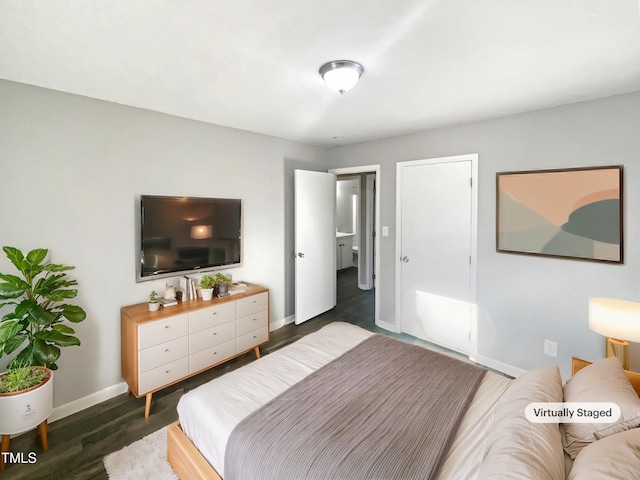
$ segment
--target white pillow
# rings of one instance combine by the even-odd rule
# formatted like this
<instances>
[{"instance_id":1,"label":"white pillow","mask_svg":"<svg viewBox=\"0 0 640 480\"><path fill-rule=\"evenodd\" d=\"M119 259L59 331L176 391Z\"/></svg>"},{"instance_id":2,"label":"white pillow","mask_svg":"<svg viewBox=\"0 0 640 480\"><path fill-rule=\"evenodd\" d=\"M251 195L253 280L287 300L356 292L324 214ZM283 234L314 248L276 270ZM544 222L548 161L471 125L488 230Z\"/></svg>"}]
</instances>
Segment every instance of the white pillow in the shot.
<instances>
[{"instance_id":1,"label":"white pillow","mask_svg":"<svg viewBox=\"0 0 640 480\"><path fill-rule=\"evenodd\" d=\"M508 479L532 480L563 480L565 476L565 464L560 431L558 423L530 423L525 416L525 409L530 402L562 402L562 383L558 367L549 367L529 371L516 379L494 407L490 433L487 438L485 450L485 457L479 471L478 479Z\"/></svg>"},{"instance_id":2,"label":"white pillow","mask_svg":"<svg viewBox=\"0 0 640 480\"><path fill-rule=\"evenodd\" d=\"M627 480L640 479L640 429L636 428L612 435L584 447L576 457L567 480L597 479L620 480Z\"/></svg>"},{"instance_id":3,"label":"white pillow","mask_svg":"<svg viewBox=\"0 0 640 480\"><path fill-rule=\"evenodd\" d=\"M613 423L565 423L563 443L565 450L574 459L583 447L600 439L636 427L640 425L640 399L631 385L621 365L616 357L610 357L587 366L578 372L564 385L564 402L614 402L620 407L621 415L618 421Z\"/></svg>"}]
</instances>

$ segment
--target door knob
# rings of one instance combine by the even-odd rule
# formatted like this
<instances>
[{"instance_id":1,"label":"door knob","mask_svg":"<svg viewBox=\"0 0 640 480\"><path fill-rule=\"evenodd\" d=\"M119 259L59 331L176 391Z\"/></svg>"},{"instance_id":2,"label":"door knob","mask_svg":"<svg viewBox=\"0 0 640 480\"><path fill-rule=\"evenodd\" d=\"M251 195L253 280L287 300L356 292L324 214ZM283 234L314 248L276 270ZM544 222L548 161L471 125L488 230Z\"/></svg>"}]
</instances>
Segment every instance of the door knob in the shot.
<instances>
[{"instance_id":1,"label":"door knob","mask_svg":"<svg viewBox=\"0 0 640 480\"><path fill-rule=\"evenodd\" d=\"M402 258L401 256L401 260L403 263L407 263L409 262L409 258L407 256L403 256Z\"/></svg>"},{"instance_id":2,"label":"door knob","mask_svg":"<svg viewBox=\"0 0 640 480\"><path fill-rule=\"evenodd\" d=\"M296 255L299 256L297 257L304 258L304 253L300 252Z\"/></svg>"}]
</instances>

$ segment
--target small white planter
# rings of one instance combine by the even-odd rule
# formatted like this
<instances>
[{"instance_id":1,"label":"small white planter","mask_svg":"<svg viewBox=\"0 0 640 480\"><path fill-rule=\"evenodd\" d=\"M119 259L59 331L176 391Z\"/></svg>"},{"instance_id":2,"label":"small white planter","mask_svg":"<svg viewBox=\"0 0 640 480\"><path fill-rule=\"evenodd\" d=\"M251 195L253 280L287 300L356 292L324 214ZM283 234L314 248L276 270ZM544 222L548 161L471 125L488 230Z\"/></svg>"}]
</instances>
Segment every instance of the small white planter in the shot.
<instances>
[{"instance_id":1,"label":"small white planter","mask_svg":"<svg viewBox=\"0 0 640 480\"><path fill-rule=\"evenodd\" d=\"M159 309L160 305L159 303L150 303L148 304L149 308L149 311L156 311Z\"/></svg>"},{"instance_id":2,"label":"small white planter","mask_svg":"<svg viewBox=\"0 0 640 480\"><path fill-rule=\"evenodd\" d=\"M208 289L201 289L202 298L204 301L208 301L212 300L213 296L214 289L212 288Z\"/></svg>"},{"instance_id":3,"label":"small white planter","mask_svg":"<svg viewBox=\"0 0 640 480\"><path fill-rule=\"evenodd\" d=\"M30 430L36 427L49 417L53 408L53 379L51 370L47 369L49 373L49 378L45 383L31 390L9 394L0 394L0 430L0 434L5 435L10 435L22 433Z\"/></svg>"}]
</instances>

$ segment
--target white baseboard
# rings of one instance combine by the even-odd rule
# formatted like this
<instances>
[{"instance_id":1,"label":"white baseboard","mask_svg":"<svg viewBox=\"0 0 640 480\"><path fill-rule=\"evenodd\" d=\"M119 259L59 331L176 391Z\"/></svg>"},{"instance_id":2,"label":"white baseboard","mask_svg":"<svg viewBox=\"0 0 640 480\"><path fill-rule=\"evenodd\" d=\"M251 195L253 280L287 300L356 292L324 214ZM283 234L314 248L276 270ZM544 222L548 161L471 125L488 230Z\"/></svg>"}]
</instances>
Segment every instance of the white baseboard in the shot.
<instances>
[{"instance_id":1,"label":"white baseboard","mask_svg":"<svg viewBox=\"0 0 640 480\"><path fill-rule=\"evenodd\" d=\"M290 316L272 323L270 325L270 332L271 332L280 328L288 324L294 323L295 319L295 315L290 315Z\"/></svg>"},{"instance_id":2,"label":"white baseboard","mask_svg":"<svg viewBox=\"0 0 640 480\"><path fill-rule=\"evenodd\" d=\"M81 411L85 409L112 398L119 395L127 392L128 387L125 381L104 389L63 405L54 408L47 421L51 423Z\"/></svg>"},{"instance_id":3,"label":"white baseboard","mask_svg":"<svg viewBox=\"0 0 640 480\"><path fill-rule=\"evenodd\" d=\"M376 326L392 332L395 333L401 333L400 330L395 324L380 320L376 322Z\"/></svg>"},{"instance_id":4,"label":"white baseboard","mask_svg":"<svg viewBox=\"0 0 640 480\"><path fill-rule=\"evenodd\" d=\"M508 375L517 378L527 371L519 368L494 359L481 355L477 355L473 357L469 357L469 359L479 364L498 371Z\"/></svg>"}]
</instances>

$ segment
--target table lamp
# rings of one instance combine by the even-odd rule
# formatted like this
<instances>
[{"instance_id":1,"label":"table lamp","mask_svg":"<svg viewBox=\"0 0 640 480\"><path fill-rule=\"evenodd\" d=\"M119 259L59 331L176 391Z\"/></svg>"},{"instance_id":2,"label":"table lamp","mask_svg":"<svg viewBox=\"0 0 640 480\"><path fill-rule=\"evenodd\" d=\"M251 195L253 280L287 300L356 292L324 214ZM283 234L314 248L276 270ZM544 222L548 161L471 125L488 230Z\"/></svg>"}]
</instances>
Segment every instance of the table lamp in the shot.
<instances>
[{"instance_id":1,"label":"table lamp","mask_svg":"<svg viewBox=\"0 0 640 480\"><path fill-rule=\"evenodd\" d=\"M589 328L593 331L607 337L606 342L606 357L616 356L625 370L629 370L629 345L627 341L640 342L640 303L610 298L594 297L589 299Z\"/></svg>"}]
</instances>

